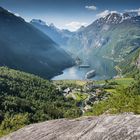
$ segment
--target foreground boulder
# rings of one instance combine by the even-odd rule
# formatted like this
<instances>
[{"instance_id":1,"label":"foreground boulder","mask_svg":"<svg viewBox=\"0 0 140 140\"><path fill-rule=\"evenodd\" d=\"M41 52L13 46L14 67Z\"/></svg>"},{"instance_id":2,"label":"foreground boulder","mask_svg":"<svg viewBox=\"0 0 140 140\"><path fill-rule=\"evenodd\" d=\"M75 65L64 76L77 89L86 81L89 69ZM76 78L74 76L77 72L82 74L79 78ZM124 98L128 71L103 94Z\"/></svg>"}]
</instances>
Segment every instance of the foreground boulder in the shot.
<instances>
[{"instance_id":1,"label":"foreground boulder","mask_svg":"<svg viewBox=\"0 0 140 140\"><path fill-rule=\"evenodd\" d=\"M70 120L64 119L58 120L54 120L41 123L30 125L15 132L7 136L0 139L1 140L136 140L140 139L140 115L127 114L124 114L120 115L103 115L99 117L86 117Z\"/></svg>"}]
</instances>

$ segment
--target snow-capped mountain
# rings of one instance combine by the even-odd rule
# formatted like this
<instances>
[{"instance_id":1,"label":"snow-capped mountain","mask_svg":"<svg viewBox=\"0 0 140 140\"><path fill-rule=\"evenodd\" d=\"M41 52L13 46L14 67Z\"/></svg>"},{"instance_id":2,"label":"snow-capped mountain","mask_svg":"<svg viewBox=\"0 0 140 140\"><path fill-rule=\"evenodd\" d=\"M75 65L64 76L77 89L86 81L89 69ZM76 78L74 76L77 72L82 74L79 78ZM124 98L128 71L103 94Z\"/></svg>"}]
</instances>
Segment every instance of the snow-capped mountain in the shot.
<instances>
[{"instance_id":1,"label":"snow-capped mountain","mask_svg":"<svg viewBox=\"0 0 140 140\"><path fill-rule=\"evenodd\" d=\"M35 27L47 35L53 40L57 43L62 47L66 48L67 41L69 40L74 33L71 32L67 30L62 30L58 28L52 23L49 25L47 25L44 21L35 19L32 19L30 23Z\"/></svg>"},{"instance_id":2,"label":"snow-capped mountain","mask_svg":"<svg viewBox=\"0 0 140 140\"><path fill-rule=\"evenodd\" d=\"M102 17L96 20L93 24L95 23L99 25L98 26L105 24L109 24L109 25L113 24L117 24L121 23L126 20L137 17L138 16L139 16L138 12L129 12L121 13L115 12L113 13L114 12L110 13L106 16L104 17Z\"/></svg>"},{"instance_id":3,"label":"snow-capped mountain","mask_svg":"<svg viewBox=\"0 0 140 140\"><path fill-rule=\"evenodd\" d=\"M123 13L126 14L130 16L131 17L133 17L140 16L140 12L133 12L130 11Z\"/></svg>"},{"instance_id":4,"label":"snow-capped mountain","mask_svg":"<svg viewBox=\"0 0 140 140\"><path fill-rule=\"evenodd\" d=\"M49 26L50 25L43 25L33 22L30 23L45 33L62 46L70 52L76 57L80 57L84 62L84 58L88 59L90 64L98 71L105 74L106 75L112 73L112 69L114 68L114 64L123 62L121 61L126 61L127 63L127 59L132 55L136 56L136 50L138 50L140 45L140 17L138 12L132 11L134 12L126 11L125 13L121 13L117 12L113 11L115 12L110 12L109 14L94 21L93 23L86 27L82 27L75 32L72 33L66 30L61 30L55 27L53 24ZM128 65L129 65L132 59L129 59ZM104 66L107 62L108 66ZM108 62L109 60L112 62Z\"/></svg>"},{"instance_id":5,"label":"snow-capped mountain","mask_svg":"<svg viewBox=\"0 0 140 140\"><path fill-rule=\"evenodd\" d=\"M139 48L140 50L140 16L137 16L137 14L124 12L123 14L115 12L114 13L110 13L106 16L98 19L93 22L93 23L86 27L81 30L78 30L77 32L72 38L69 42L68 46L72 46L68 49L72 52L76 52L78 57L82 58L80 59L86 58L89 60L91 65L98 71L100 71L101 67L106 63L105 60L111 60L112 62L119 63L123 61L127 61L128 58L132 55L136 56L135 51L136 53ZM106 72L111 72L112 67L109 71L109 63L108 65L105 69L108 71Z\"/></svg>"}]
</instances>

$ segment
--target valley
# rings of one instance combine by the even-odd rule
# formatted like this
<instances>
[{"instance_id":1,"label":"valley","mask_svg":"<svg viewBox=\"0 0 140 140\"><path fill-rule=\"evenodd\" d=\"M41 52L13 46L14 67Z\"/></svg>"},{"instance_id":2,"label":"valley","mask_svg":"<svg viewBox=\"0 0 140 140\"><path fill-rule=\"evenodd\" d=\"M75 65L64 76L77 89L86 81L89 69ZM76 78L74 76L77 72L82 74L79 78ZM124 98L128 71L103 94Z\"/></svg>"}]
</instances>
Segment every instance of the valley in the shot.
<instances>
[{"instance_id":1,"label":"valley","mask_svg":"<svg viewBox=\"0 0 140 140\"><path fill-rule=\"evenodd\" d=\"M122 87L127 88L128 88L129 84L130 86L133 81L134 83L134 79L132 78L115 78L117 79L105 80L56 80L58 81L54 80L52 81L57 88L58 88L60 92L62 92L65 97L68 98L72 98L77 101L79 102L79 106L81 110L83 113L83 115L88 114L89 114L91 110L94 105L99 103L100 101L104 101L108 99L111 96L117 92L118 88Z\"/></svg>"},{"instance_id":2,"label":"valley","mask_svg":"<svg viewBox=\"0 0 140 140\"><path fill-rule=\"evenodd\" d=\"M108 79L112 78L117 75L116 67L119 67L121 70L123 75L133 75L132 71L137 71L135 62L138 57L139 51L140 41L140 17L137 12L126 12L122 13L116 12L112 12L105 16L93 21L93 23L74 32L70 32L58 29L54 25L49 27L46 23L42 25L40 20L31 20L31 24L44 33L51 36L61 47L71 55L75 61L78 57L82 62L82 64L87 64L91 66L89 70L95 70L97 73L95 79ZM64 71L62 75L56 77L53 79L74 79L79 80L76 78L84 79L85 74L87 71L87 69L78 72L77 68L73 67ZM126 61L131 68L131 70L125 66ZM73 75L75 74L74 78L69 72L73 70ZM56 37L56 35L62 38ZM66 75L70 75L69 77ZM63 37L63 42L62 40Z\"/></svg>"},{"instance_id":3,"label":"valley","mask_svg":"<svg viewBox=\"0 0 140 140\"><path fill-rule=\"evenodd\" d=\"M42 20L33 19L30 23L28 23L20 17L18 17L6 10L0 7L0 20L1 19L0 26L1 36L0 43L1 41L0 54L1 52L0 66L7 66L15 69L20 70L38 75L43 78L60 80L61 79L65 79L84 80L86 74L90 71L95 70L96 73L97 74L90 79L98 80L105 79L110 79L114 77L119 75L117 68L121 69L121 75L129 75L133 76L133 73L137 73L137 60L139 55L140 49L140 29L140 16L135 13L123 13L123 14L114 12L107 15L96 20L88 26L73 32L67 30L63 30L59 29L52 24L48 25ZM82 65L89 65L89 68L81 69L77 69L76 62L78 57L81 61ZM16 33L13 30L18 29ZM25 33L28 36L23 37ZM126 66L127 64L131 69ZM12 46L9 44L13 44ZM7 22L6 17L8 20Z\"/></svg>"},{"instance_id":4,"label":"valley","mask_svg":"<svg viewBox=\"0 0 140 140\"><path fill-rule=\"evenodd\" d=\"M14 69L19 70L33 74L35 74L44 78L49 79L56 75L61 74L64 69L70 67L74 65L74 62L70 55L65 51L56 43L48 36L43 33L34 27L30 24L26 22L23 18L16 16L12 13L5 9L1 7L0 8L0 66L7 66Z\"/></svg>"},{"instance_id":5,"label":"valley","mask_svg":"<svg viewBox=\"0 0 140 140\"><path fill-rule=\"evenodd\" d=\"M42 5L36 12L39 3L33 8L24 11L21 16L14 12L17 10L21 11L15 6L13 13L8 9L0 7L0 140L60 140L89 140L104 140L119 140L123 139L130 140L131 136L135 139L140 138L140 131L139 127L140 121L140 43L140 8L135 10L121 10L115 11L106 10L100 14L96 14L101 10L94 6L85 6L86 2L79 2L78 7L80 3L84 4L79 10L83 8L89 13L93 20L89 22L88 16L80 17L74 19L80 21L72 21L76 16L73 10L78 10L74 3L71 11L66 17L65 12L60 13L55 11L55 9L69 10L70 6L65 9L62 5L64 3L73 2L73 0L65 2L62 0L61 5L52 3L50 6L55 6L50 8L45 8L46 14L42 9L52 1L47 3L43 0L46 5ZM60 27L56 27L51 21L52 19ZM65 22L64 17L69 19L70 24ZM88 23L81 22L86 19ZM52 10L48 15L46 13Z\"/></svg>"},{"instance_id":6,"label":"valley","mask_svg":"<svg viewBox=\"0 0 140 140\"><path fill-rule=\"evenodd\" d=\"M102 60L100 57L100 62L98 58L99 57L94 57L94 59L92 63L88 63L89 65L89 67L87 68L79 68L79 65L78 65L65 69L62 74L59 75L52 78L52 80L64 80L68 79L70 80L74 79L72 80L85 80L86 78L86 74L91 71L94 70L95 70L95 75L92 76L88 79L97 80L101 80L110 79L114 77L118 74L116 69L115 68L115 62L109 59L102 58Z\"/></svg>"},{"instance_id":7,"label":"valley","mask_svg":"<svg viewBox=\"0 0 140 140\"><path fill-rule=\"evenodd\" d=\"M49 81L41 78L37 76L20 71L15 70L4 67L0 67L0 93L1 91L0 100L1 111L0 116L0 136L6 135L23 127L30 124L40 122L47 120L66 118L70 119L85 116L97 115L106 114L116 114L126 112L133 112L136 114L140 114L139 105L140 101L139 88L139 74L134 78L119 78L107 80L55 80Z\"/></svg>"}]
</instances>

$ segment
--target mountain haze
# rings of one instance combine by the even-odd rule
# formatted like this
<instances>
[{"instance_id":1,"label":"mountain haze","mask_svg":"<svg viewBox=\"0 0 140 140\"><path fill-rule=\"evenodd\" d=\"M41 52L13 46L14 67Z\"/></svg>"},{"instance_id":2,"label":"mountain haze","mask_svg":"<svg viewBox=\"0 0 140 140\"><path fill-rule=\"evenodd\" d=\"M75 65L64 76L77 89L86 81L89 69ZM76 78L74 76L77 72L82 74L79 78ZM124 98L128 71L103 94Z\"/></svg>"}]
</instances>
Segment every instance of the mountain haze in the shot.
<instances>
[{"instance_id":1,"label":"mountain haze","mask_svg":"<svg viewBox=\"0 0 140 140\"><path fill-rule=\"evenodd\" d=\"M8 67L16 69L21 70L38 75L45 78L50 78L61 73L63 69L64 69L73 65L73 61L71 57L53 41L46 35L34 27L30 24L25 22L21 17L18 17L13 14L2 8L0 8L0 66L8 66Z\"/></svg>"},{"instance_id":2,"label":"mountain haze","mask_svg":"<svg viewBox=\"0 0 140 140\"><path fill-rule=\"evenodd\" d=\"M53 40L57 43L62 47L66 49L67 49L67 43L74 33L69 31L70 30L61 30L56 27L55 26L53 23L49 25L47 25L44 21L37 19L32 19L30 23L35 27L47 35Z\"/></svg>"},{"instance_id":3,"label":"mountain haze","mask_svg":"<svg viewBox=\"0 0 140 140\"><path fill-rule=\"evenodd\" d=\"M90 64L91 68L96 70L98 75L102 77L107 76L106 78L110 78L114 76L119 72L116 69L117 66L121 70L122 74L131 73L131 70L127 68L127 71L123 64L127 61L127 65L130 65L131 69L132 68L135 72L137 68L136 64L136 60L139 53L140 39L140 17L138 13L139 12L128 12L122 13L114 12L110 12L110 13L103 17L101 17L94 21L93 23L86 27L82 27L78 30L77 31L72 33L68 32L66 36L66 33L58 29L53 26L49 26L40 23L44 23L42 20L42 22L38 20L32 20L31 23L33 25L37 28L43 32L48 35L59 44L63 45L65 50L69 51L75 58L78 57L82 60L83 63L87 63Z\"/></svg>"},{"instance_id":4,"label":"mountain haze","mask_svg":"<svg viewBox=\"0 0 140 140\"><path fill-rule=\"evenodd\" d=\"M124 70L123 64L127 59L127 63L129 66L136 67L134 60L134 58L137 59L136 56L138 56L140 44L140 16L134 12L127 12L123 14L117 13L111 13L104 17L99 18L90 25L86 27L81 31L77 31L75 35L69 40L69 51L74 52L76 52L75 56L76 55L80 57L84 60L87 58L91 66L101 73L112 76L116 74L114 67L119 65L121 67L123 74L129 73L132 69L127 70L129 71Z\"/></svg>"}]
</instances>

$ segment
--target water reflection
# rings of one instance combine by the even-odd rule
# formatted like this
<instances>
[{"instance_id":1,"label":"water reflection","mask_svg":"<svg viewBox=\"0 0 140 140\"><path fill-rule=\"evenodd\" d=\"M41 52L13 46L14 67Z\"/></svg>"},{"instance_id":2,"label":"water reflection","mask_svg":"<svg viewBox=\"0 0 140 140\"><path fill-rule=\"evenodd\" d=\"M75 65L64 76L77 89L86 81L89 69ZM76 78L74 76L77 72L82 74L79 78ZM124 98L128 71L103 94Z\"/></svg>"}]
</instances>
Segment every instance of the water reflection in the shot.
<instances>
[{"instance_id":1,"label":"water reflection","mask_svg":"<svg viewBox=\"0 0 140 140\"><path fill-rule=\"evenodd\" d=\"M79 68L76 66L69 68L64 70L63 73L63 74L56 76L53 78L51 79L54 80L85 80L85 77L86 73L90 71L92 69L90 68ZM111 77L106 75L100 74L97 72L96 71L96 76L90 79L97 80L107 79Z\"/></svg>"}]
</instances>

